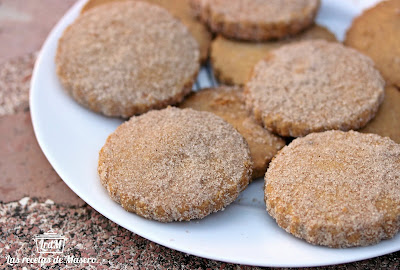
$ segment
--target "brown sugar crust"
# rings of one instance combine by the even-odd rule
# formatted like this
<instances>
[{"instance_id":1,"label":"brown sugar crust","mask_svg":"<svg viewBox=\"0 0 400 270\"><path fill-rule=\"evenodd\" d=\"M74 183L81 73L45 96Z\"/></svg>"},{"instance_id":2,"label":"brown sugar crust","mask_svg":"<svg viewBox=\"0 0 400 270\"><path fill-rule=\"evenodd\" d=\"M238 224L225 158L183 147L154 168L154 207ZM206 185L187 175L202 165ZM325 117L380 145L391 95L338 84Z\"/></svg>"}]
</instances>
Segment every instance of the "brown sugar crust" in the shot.
<instances>
[{"instance_id":1,"label":"brown sugar crust","mask_svg":"<svg viewBox=\"0 0 400 270\"><path fill-rule=\"evenodd\" d=\"M345 47L338 43L333 43L320 40L313 40L289 44L273 51L266 58L257 63L245 88L246 105L253 110L256 119L262 121L267 129L282 136L290 136L294 137L303 136L309 133L333 129L347 130L361 128L375 115L384 97L384 81L374 66L372 60L353 49Z\"/></svg>"},{"instance_id":2,"label":"brown sugar crust","mask_svg":"<svg viewBox=\"0 0 400 270\"><path fill-rule=\"evenodd\" d=\"M189 220L202 218L213 212L221 210L234 201L242 190L248 185L252 171L252 165L249 150L247 144L241 135L229 124L219 117L211 113L170 107L159 111L154 110L140 116L133 117L117 128L115 132L110 135L99 154L98 171L101 182L107 189L111 198L122 205L128 211L133 212L143 217L164 222Z\"/></svg>"},{"instance_id":3,"label":"brown sugar crust","mask_svg":"<svg viewBox=\"0 0 400 270\"><path fill-rule=\"evenodd\" d=\"M282 149L271 162L265 178L265 199L268 213L275 219L279 226L295 236L304 239L310 243L338 248L369 245L392 237L399 231L400 225L400 146L388 138L384 138L374 134L364 134L352 131L347 132L337 131L329 131L321 133L314 133L302 138L295 139L292 143Z\"/></svg>"},{"instance_id":4,"label":"brown sugar crust","mask_svg":"<svg viewBox=\"0 0 400 270\"><path fill-rule=\"evenodd\" d=\"M230 85L238 85L242 86L248 78L252 69L256 63L264 58L272 50L293 42L312 39L323 39L329 41L336 41L335 35L323 26L315 25L310 28L294 36L278 41L254 42L250 42L227 39L220 35L212 41L211 46L210 56L213 68L214 74L218 81Z\"/></svg>"},{"instance_id":5,"label":"brown sugar crust","mask_svg":"<svg viewBox=\"0 0 400 270\"><path fill-rule=\"evenodd\" d=\"M56 58L57 74L64 87L76 101L96 112L100 112L108 116L118 116L127 117L145 112L151 109L162 108L181 101L186 94L190 93L192 85L199 69L199 52L197 43L182 23L163 8L140 1L127 1L105 4L88 11L67 28L59 41Z\"/></svg>"},{"instance_id":6,"label":"brown sugar crust","mask_svg":"<svg viewBox=\"0 0 400 270\"><path fill-rule=\"evenodd\" d=\"M400 87L400 5L400 1L396 0L383 1L374 7L367 10L354 20L346 36L345 44L352 47L369 56L373 59L377 67L387 81Z\"/></svg>"},{"instance_id":7,"label":"brown sugar crust","mask_svg":"<svg viewBox=\"0 0 400 270\"><path fill-rule=\"evenodd\" d=\"M382 136L391 138L394 141L400 144L400 91L396 87L392 86L388 86L385 90L385 97L382 104L379 109L375 117L363 128L358 131L365 133L374 133Z\"/></svg>"},{"instance_id":8,"label":"brown sugar crust","mask_svg":"<svg viewBox=\"0 0 400 270\"><path fill-rule=\"evenodd\" d=\"M158 5L168 10L172 14L178 18L188 27L190 32L198 43L200 51L200 56L202 63L208 59L209 50L212 37L206 26L197 19L195 17L193 13L188 0L141 0L149 3ZM99 5L111 2L120 1L125 1L123 0L89 0L82 9L81 12L83 13Z\"/></svg>"},{"instance_id":9,"label":"brown sugar crust","mask_svg":"<svg viewBox=\"0 0 400 270\"><path fill-rule=\"evenodd\" d=\"M296 34L312 25L320 4L320 0L271 0L267 1L253 0L205 0L199 1L194 0L191 7L198 10L194 11L200 18L204 22L209 26L212 31L220 34L226 37L236 39L258 41L284 37L284 36Z\"/></svg>"},{"instance_id":10,"label":"brown sugar crust","mask_svg":"<svg viewBox=\"0 0 400 270\"><path fill-rule=\"evenodd\" d=\"M197 110L211 112L219 116L236 128L248 143L253 164L253 173L252 178L263 177L267 168L268 164L274 155L285 145L285 141L277 136L273 135L254 120L245 107L244 101L241 88L236 87L220 86L221 87L205 89L194 93L184 100L180 107L183 108L191 108Z\"/></svg>"}]
</instances>

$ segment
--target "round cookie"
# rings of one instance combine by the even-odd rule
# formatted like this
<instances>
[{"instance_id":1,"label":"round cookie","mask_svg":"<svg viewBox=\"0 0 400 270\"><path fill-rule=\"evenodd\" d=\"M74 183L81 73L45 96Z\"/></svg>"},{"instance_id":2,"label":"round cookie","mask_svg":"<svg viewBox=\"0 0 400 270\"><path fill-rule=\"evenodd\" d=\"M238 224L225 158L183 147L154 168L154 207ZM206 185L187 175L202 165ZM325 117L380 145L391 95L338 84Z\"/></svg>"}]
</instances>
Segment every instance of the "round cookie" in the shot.
<instances>
[{"instance_id":1,"label":"round cookie","mask_svg":"<svg viewBox=\"0 0 400 270\"><path fill-rule=\"evenodd\" d=\"M391 0L387 1L383 1L374 7L367 10L354 20L346 35L345 44L352 47L369 56L373 59L377 67L387 81L400 87L400 5L400 1L396 0Z\"/></svg>"},{"instance_id":2,"label":"round cookie","mask_svg":"<svg viewBox=\"0 0 400 270\"><path fill-rule=\"evenodd\" d=\"M247 144L241 135L229 124L219 117L211 113L170 107L159 111L154 110L140 116L134 117L117 128L115 132L109 136L99 154L98 171L101 182L107 189L111 198L120 204L127 210L146 218L164 222L190 220L202 218L213 212L219 211L234 201L242 190L248 185L252 171L252 164Z\"/></svg>"},{"instance_id":3,"label":"round cookie","mask_svg":"<svg viewBox=\"0 0 400 270\"><path fill-rule=\"evenodd\" d=\"M400 91L396 87L392 86L388 86L385 90L385 97L382 104L379 109L375 117L363 128L358 131L365 133L374 133L382 136L391 138L395 142L400 144Z\"/></svg>"},{"instance_id":4,"label":"round cookie","mask_svg":"<svg viewBox=\"0 0 400 270\"><path fill-rule=\"evenodd\" d=\"M374 66L372 60L353 49L345 47L338 43L332 43L321 40L313 40L289 44L273 51L263 60L257 63L245 88L246 105L251 108L257 120L261 120L267 129L282 136L290 136L294 137L303 136L309 133L333 129L347 130L361 128L375 115L384 97L384 81Z\"/></svg>"},{"instance_id":5,"label":"round cookie","mask_svg":"<svg viewBox=\"0 0 400 270\"><path fill-rule=\"evenodd\" d=\"M238 85L242 86L249 77L252 69L256 63L264 58L272 50L293 42L312 39L324 39L328 41L336 41L335 35L323 26L315 25L310 28L294 36L279 41L253 42L240 41L228 39L220 35L212 41L211 46L210 56L213 68L214 74L218 81L230 85Z\"/></svg>"},{"instance_id":6,"label":"round cookie","mask_svg":"<svg viewBox=\"0 0 400 270\"><path fill-rule=\"evenodd\" d=\"M200 57L202 62L205 62L208 58L209 49L211 41L211 34L208 30L207 27L194 17L188 0L141 0L149 3L158 5L168 10L172 14L181 20L189 29L189 30L198 43L200 51ZM83 13L87 11L96 6L107 3L117 1L125 1L123 0L89 0L82 9L81 12Z\"/></svg>"},{"instance_id":7,"label":"round cookie","mask_svg":"<svg viewBox=\"0 0 400 270\"><path fill-rule=\"evenodd\" d=\"M190 108L201 111L206 111L211 112L219 116L236 128L248 143L253 164L253 172L252 179L264 176L268 164L272 158L285 144L284 140L272 134L264 128L251 117L245 107L241 88L235 87L221 86L216 88L204 89L198 92L195 92L183 101L180 106L182 108Z\"/></svg>"},{"instance_id":8,"label":"round cookie","mask_svg":"<svg viewBox=\"0 0 400 270\"><path fill-rule=\"evenodd\" d=\"M56 58L57 74L64 87L76 101L94 111L103 113L108 116L118 116L127 117L145 112L151 109L162 108L181 101L186 94L190 93L192 85L199 69L199 52L197 43L184 25L163 8L140 1L126 1L105 4L90 10L83 14L65 30L59 41Z\"/></svg>"},{"instance_id":9,"label":"round cookie","mask_svg":"<svg viewBox=\"0 0 400 270\"><path fill-rule=\"evenodd\" d=\"M270 1L259 0L193 0L192 5L194 11L200 18L204 22L209 26L212 31L220 34L226 37L236 39L258 41L284 37L288 35L296 34L312 25L320 4L320 0L268 0Z\"/></svg>"},{"instance_id":10,"label":"round cookie","mask_svg":"<svg viewBox=\"0 0 400 270\"><path fill-rule=\"evenodd\" d=\"M268 212L283 229L297 237L304 239L309 243L338 248L369 245L393 237L400 229L400 146L388 138L384 138L374 134L364 134L352 131L347 132L337 131L328 131L321 133L314 133L302 138L295 139L291 144L281 150L271 163L265 177L265 199Z\"/></svg>"}]
</instances>

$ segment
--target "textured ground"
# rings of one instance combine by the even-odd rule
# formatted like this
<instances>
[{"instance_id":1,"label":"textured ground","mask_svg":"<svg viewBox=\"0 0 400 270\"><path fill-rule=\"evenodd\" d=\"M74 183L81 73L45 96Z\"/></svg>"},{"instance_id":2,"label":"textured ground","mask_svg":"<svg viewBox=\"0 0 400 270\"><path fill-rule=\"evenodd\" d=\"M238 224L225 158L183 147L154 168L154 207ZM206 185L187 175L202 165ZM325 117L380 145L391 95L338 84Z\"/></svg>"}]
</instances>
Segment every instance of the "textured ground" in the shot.
<instances>
[{"instance_id":1,"label":"textured ground","mask_svg":"<svg viewBox=\"0 0 400 270\"><path fill-rule=\"evenodd\" d=\"M40 263L21 262L12 265L11 259L37 258L34 236L52 229L56 232L61 232L67 239L63 255L73 259L92 258L95 262L80 264L66 261L45 263L41 268L46 269L71 268L76 269L99 269L103 268L126 269L256 269L251 267L229 264L205 259L189 255L166 248L145 239L126 230L107 219L88 206L65 185L52 168L41 151L34 136L29 113L28 98L29 84L35 56L50 29L71 4L74 0L0 0L0 225L0 269L33 269L41 267ZM317 268L315 269L400 269L400 251L388 255L368 260L342 265ZM43 255L43 259L55 257Z\"/></svg>"}]
</instances>

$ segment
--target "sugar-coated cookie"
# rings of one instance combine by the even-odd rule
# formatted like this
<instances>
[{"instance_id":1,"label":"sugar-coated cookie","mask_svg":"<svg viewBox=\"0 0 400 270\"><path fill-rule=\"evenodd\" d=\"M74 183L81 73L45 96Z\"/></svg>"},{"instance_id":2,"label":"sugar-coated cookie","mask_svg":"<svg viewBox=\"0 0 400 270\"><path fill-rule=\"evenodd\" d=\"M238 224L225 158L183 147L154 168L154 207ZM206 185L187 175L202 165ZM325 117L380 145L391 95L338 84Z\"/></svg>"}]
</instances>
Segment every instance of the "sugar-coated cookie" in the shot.
<instances>
[{"instance_id":1,"label":"sugar-coated cookie","mask_svg":"<svg viewBox=\"0 0 400 270\"><path fill-rule=\"evenodd\" d=\"M375 68L372 60L353 49L345 47L341 44L319 40L311 40L286 45L269 53L267 57L256 64L249 80L246 84L244 92L247 106L251 108L257 120L261 120L267 129L282 136L290 136L294 137L303 136L309 133L333 129L347 130L361 128L374 117L384 97L384 80Z\"/></svg>"},{"instance_id":2,"label":"sugar-coated cookie","mask_svg":"<svg viewBox=\"0 0 400 270\"><path fill-rule=\"evenodd\" d=\"M375 62L377 67L385 79L390 83L400 87L400 4L400 0L391 0L387 1L383 1L375 6L367 10L354 20L346 35L345 45L350 46L371 57Z\"/></svg>"},{"instance_id":3,"label":"sugar-coated cookie","mask_svg":"<svg viewBox=\"0 0 400 270\"><path fill-rule=\"evenodd\" d=\"M189 0L139 0L141 1L145 1L149 3L158 5L166 9L183 22L189 29L189 30L198 43L200 51L200 57L203 62L207 60L211 41L211 34L205 25L195 18L190 6ZM118 1L125 1L123 0L89 0L82 9L82 13L83 13L90 9L99 5L111 2Z\"/></svg>"},{"instance_id":4,"label":"sugar-coated cookie","mask_svg":"<svg viewBox=\"0 0 400 270\"><path fill-rule=\"evenodd\" d=\"M182 22L174 17L166 10L158 6L139 1L125 1L103 4L88 11L83 14L65 30L59 41L56 58L57 74L66 91L79 103L96 112L100 112L108 116L117 116L128 117L179 102L190 92L200 66L199 59L199 51L197 43Z\"/></svg>"},{"instance_id":5,"label":"sugar-coated cookie","mask_svg":"<svg viewBox=\"0 0 400 270\"><path fill-rule=\"evenodd\" d=\"M213 113L170 107L162 110L154 110L140 116L136 116L121 125L108 138L99 155L98 170L101 182L108 192L111 198L120 204L128 211L133 212L143 217L164 222L189 220L202 218L213 212L219 211L234 201L238 195L249 183L252 171L252 163L247 143L235 128Z\"/></svg>"},{"instance_id":6,"label":"sugar-coated cookie","mask_svg":"<svg viewBox=\"0 0 400 270\"><path fill-rule=\"evenodd\" d=\"M241 88L237 87L219 86L220 87L205 89L193 93L180 104L180 108L191 108L197 110L211 112L219 116L236 128L248 143L253 164L253 178L263 177L267 168L268 164L274 155L285 145L285 141L281 138L271 133L260 125L250 114L246 109Z\"/></svg>"},{"instance_id":7,"label":"sugar-coated cookie","mask_svg":"<svg viewBox=\"0 0 400 270\"><path fill-rule=\"evenodd\" d=\"M265 198L267 210L280 226L288 232L313 244L339 248L370 245L392 237L400 230L400 146L388 138L384 138L374 134L365 134L353 131L346 132L340 131L327 131L320 133L314 133L294 140L287 146L283 148L271 162L265 177Z\"/></svg>"},{"instance_id":8,"label":"sugar-coated cookie","mask_svg":"<svg viewBox=\"0 0 400 270\"><path fill-rule=\"evenodd\" d=\"M213 32L221 34L228 38L257 41L284 37L288 35L296 34L312 25L320 4L320 0L216 0L194 0L191 5L200 19L208 25Z\"/></svg>"},{"instance_id":9,"label":"sugar-coated cookie","mask_svg":"<svg viewBox=\"0 0 400 270\"><path fill-rule=\"evenodd\" d=\"M212 41L210 55L214 74L219 82L230 85L238 85L243 86L246 81L249 77L252 69L256 63L266 57L267 54L272 50L293 42L312 39L324 39L328 41L336 41L335 35L323 26L316 25L296 35L281 40L277 40L261 42L251 42L228 39L220 35L218 36Z\"/></svg>"},{"instance_id":10,"label":"sugar-coated cookie","mask_svg":"<svg viewBox=\"0 0 400 270\"><path fill-rule=\"evenodd\" d=\"M393 86L388 86L385 90L385 98L376 115L366 126L358 131L366 133L374 133L382 136L391 138L394 141L400 144L400 90Z\"/></svg>"}]
</instances>

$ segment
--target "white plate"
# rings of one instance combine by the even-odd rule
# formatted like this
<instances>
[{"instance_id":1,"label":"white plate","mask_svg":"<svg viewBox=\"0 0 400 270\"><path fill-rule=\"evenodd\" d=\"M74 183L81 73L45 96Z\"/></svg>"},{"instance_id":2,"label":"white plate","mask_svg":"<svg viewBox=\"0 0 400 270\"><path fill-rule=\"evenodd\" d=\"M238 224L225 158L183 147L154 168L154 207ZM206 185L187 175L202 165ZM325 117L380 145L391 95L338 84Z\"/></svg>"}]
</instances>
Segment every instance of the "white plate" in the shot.
<instances>
[{"instance_id":1,"label":"white plate","mask_svg":"<svg viewBox=\"0 0 400 270\"><path fill-rule=\"evenodd\" d=\"M370 258L400 250L400 234L393 239L384 241L377 245L362 248L336 249L314 246L292 236L278 227L273 219L267 214L263 200L262 180L260 179L251 184L238 200L224 211L210 215L202 220L197 221L165 224L147 220L128 212L111 200L101 185L96 171L97 167L98 152L108 136L120 124L122 120L103 117L80 106L64 92L56 76L54 58L58 39L67 25L71 23L79 13L84 1L80 1L70 9L49 35L41 51L35 67L31 87L30 105L34 129L39 143L46 156L59 175L73 191L101 214L129 230L167 247L206 258L235 263L263 266L312 266L336 264ZM372 5L375 1L328 0L323 2L317 21L329 27L339 38L343 40L345 30L349 25L353 17L361 12L362 8ZM203 69L199 77L198 84L203 87L211 84L207 71Z\"/></svg>"}]
</instances>

